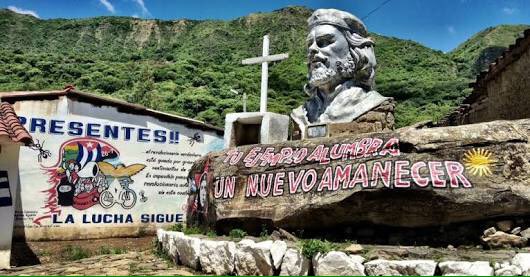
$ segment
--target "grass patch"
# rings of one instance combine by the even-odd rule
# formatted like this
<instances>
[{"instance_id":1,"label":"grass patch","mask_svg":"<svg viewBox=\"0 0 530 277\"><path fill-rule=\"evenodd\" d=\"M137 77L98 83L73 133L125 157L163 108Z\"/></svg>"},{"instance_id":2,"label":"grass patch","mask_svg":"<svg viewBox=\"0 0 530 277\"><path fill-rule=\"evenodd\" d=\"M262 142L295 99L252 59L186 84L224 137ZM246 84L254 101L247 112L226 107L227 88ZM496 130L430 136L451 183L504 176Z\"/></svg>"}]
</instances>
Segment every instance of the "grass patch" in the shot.
<instances>
[{"instance_id":1,"label":"grass patch","mask_svg":"<svg viewBox=\"0 0 530 277\"><path fill-rule=\"evenodd\" d=\"M170 267L174 266L174 262L173 260L166 251L164 251L162 247L162 243L157 240L157 238L154 238L152 242L153 247L152 248L153 250L153 254L157 257L165 261L168 266L169 267Z\"/></svg>"},{"instance_id":2,"label":"grass patch","mask_svg":"<svg viewBox=\"0 0 530 277\"><path fill-rule=\"evenodd\" d=\"M67 246L61 250L61 254L60 256L65 260L71 261L78 260L90 257L91 256L89 251L85 249L78 246L75 246L69 245Z\"/></svg>"},{"instance_id":3,"label":"grass patch","mask_svg":"<svg viewBox=\"0 0 530 277\"><path fill-rule=\"evenodd\" d=\"M337 250L338 246L335 244L331 242L324 240L325 241L315 239L312 239L308 240L302 240L300 243L300 248L302 249L302 253L306 258L310 259L318 253L320 252L320 253L324 254L334 250Z\"/></svg>"},{"instance_id":4,"label":"grass patch","mask_svg":"<svg viewBox=\"0 0 530 277\"><path fill-rule=\"evenodd\" d=\"M116 254L122 254L127 253L127 250L125 249L116 247L100 246L100 248L96 251L97 255L101 255Z\"/></svg>"},{"instance_id":5,"label":"grass patch","mask_svg":"<svg viewBox=\"0 0 530 277\"><path fill-rule=\"evenodd\" d=\"M147 269L143 267L134 262L130 262L132 263L129 263L129 267L128 272L130 275L141 272L145 272L146 270Z\"/></svg>"},{"instance_id":6,"label":"grass patch","mask_svg":"<svg viewBox=\"0 0 530 277\"><path fill-rule=\"evenodd\" d=\"M210 238L217 237L217 236L216 232L215 232L211 230L210 230L206 233L206 237L207 236Z\"/></svg>"}]
</instances>

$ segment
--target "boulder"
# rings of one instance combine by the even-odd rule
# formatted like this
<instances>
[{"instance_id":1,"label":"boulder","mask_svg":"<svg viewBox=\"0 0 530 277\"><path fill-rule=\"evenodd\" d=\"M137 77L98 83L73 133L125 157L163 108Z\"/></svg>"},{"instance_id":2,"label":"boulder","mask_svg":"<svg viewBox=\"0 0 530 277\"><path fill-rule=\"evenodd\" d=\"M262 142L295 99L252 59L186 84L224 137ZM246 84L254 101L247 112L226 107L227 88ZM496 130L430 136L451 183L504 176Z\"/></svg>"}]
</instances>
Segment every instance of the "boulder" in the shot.
<instances>
[{"instance_id":1,"label":"boulder","mask_svg":"<svg viewBox=\"0 0 530 277\"><path fill-rule=\"evenodd\" d=\"M529 240L530 240L530 228L528 228L526 229L521 231L520 234L523 237Z\"/></svg>"},{"instance_id":2,"label":"boulder","mask_svg":"<svg viewBox=\"0 0 530 277\"><path fill-rule=\"evenodd\" d=\"M530 148L529 140L530 119L509 121L497 121L459 126L428 128L404 128L389 132L347 135L262 145L248 145L229 148L218 152L211 152L194 163L189 173L191 180L208 166L209 209L207 218L197 224L206 224L212 226L238 226L239 222L257 222L255 227L264 222L270 222L271 227L289 230L310 229L323 229L365 223L409 228L437 226L474 221L493 220L497 217L517 217L530 214ZM195 219L189 218L190 224Z\"/></svg>"},{"instance_id":3,"label":"boulder","mask_svg":"<svg viewBox=\"0 0 530 277\"><path fill-rule=\"evenodd\" d=\"M517 227L513 229L510 233L516 235L520 234L522 229L520 228L522 227Z\"/></svg>"},{"instance_id":4,"label":"boulder","mask_svg":"<svg viewBox=\"0 0 530 277\"><path fill-rule=\"evenodd\" d=\"M358 276L365 276L364 268L363 264L364 260L361 256L355 255L348 255L343 252L336 251L332 251L326 254L317 253L313 259L313 264L314 272L316 276L349 276L353 275Z\"/></svg>"},{"instance_id":5,"label":"boulder","mask_svg":"<svg viewBox=\"0 0 530 277\"><path fill-rule=\"evenodd\" d=\"M282 261L281 267L280 276L304 276L308 275L309 271L310 262L307 258L302 255L301 250L297 249L291 248L287 249Z\"/></svg>"},{"instance_id":6,"label":"boulder","mask_svg":"<svg viewBox=\"0 0 530 277\"><path fill-rule=\"evenodd\" d=\"M175 235L174 239L179 258L179 260L183 265L187 266L196 270L199 268L200 244L201 239L189 236L183 234L181 235Z\"/></svg>"},{"instance_id":7,"label":"boulder","mask_svg":"<svg viewBox=\"0 0 530 277\"><path fill-rule=\"evenodd\" d=\"M200 241L200 250L199 261L203 272L210 274L219 275L230 275L234 272L235 262L235 257L236 247L234 242L226 241L214 241L204 239Z\"/></svg>"},{"instance_id":8,"label":"boulder","mask_svg":"<svg viewBox=\"0 0 530 277\"><path fill-rule=\"evenodd\" d=\"M487 229L483 232L484 237L486 237L494 234L498 231L494 228L496 227L491 227Z\"/></svg>"},{"instance_id":9,"label":"boulder","mask_svg":"<svg viewBox=\"0 0 530 277\"><path fill-rule=\"evenodd\" d=\"M512 260L512 264L519 267L521 269L523 277L524 276L530 276L530 253L517 253Z\"/></svg>"},{"instance_id":10,"label":"boulder","mask_svg":"<svg viewBox=\"0 0 530 277\"><path fill-rule=\"evenodd\" d=\"M357 254L361 253L364 249L360 244L352 244L350 245L344 249L344 252L351 254Z\"/></svg>"},{"instance_id":11,"label":"boulder","mask_svg":"<svg viewBox=\"0 0 530 277\"><path fill-rule=\"evenodd\" d=\"M491 248L500 248L519 247L521 248L527 245L527 239L523 237L511 234L506 233L501 231L498 231L493 234L487 236L483 236L481 239Z\"/></svg>"},{"instance_id":12,"label":"boulder","mask_svg":"<svg viewBox=\"0 0 530 277\"><path fill-rule=\"evenodd\" d=\"M179 256L177 246L177 239L178 237L182 237L185 235L181 232L166 232L166 235L168 243L167 254L172 258L175 263L176 264L177 264L179 260Z\"/></svg>"},{"instance_id":13,"label":"boulder","mask_svg":"<svg viewBox=\"0 0 530 277\"><path fill-rule=\"evenodd\" d=\"M279 269L282 263L282 260L285 254L287 249L287 245L284 241L278 240L277 240L273 242L273 243L270 250L271 252L271 256L274 268L275 270Z\"/></svg>"},{"instance_id":14,"label":"boulder","mask_svg":"<svg viewBox=\"0 0 530 277\"><path fill-rule=\"evenodd\" d=\"M521 268L515 265L506 264L502 264L498 269L495 269L495 276L517 276L522 274L522 272Z\"/></svg>"},{"instance_id":15,"label":"boulder","mask_svg":"<svg viewBox=\"0 0 530 277\"><path fill-rule=\"evenodd\" d=\"M272 241L267 241L256 243L253 241L248 239L244 239L236 244L235 269L237 275L251 275L268 276L273 275L273 268L271 254Z\"/></svg>"},{"instance_id":16,"label":"boulder","mask_svg":"<svg viewBox=\"0 0 530 277\"><path fill-rule=\"evenodd\" d=\"M470 276L492 276L494 272L493 268L490 266L489 262L485 261L468 262L464 261L447 261L439 263L438 267L439 267L443 276L455 276L459 275Z\"/></svg>"},{"instance_id":17,"label":"boulder","mask_svg":"<svg viewBox=\"0 0 530 277\"><path fill-rule=\"evenodd\" d=\"M423 276L434 276L435 271L437 263L431 260L411 260L393 261L377 259L366 263L363 265L365 266L367 275L372 276L402 276L406 275Z\"/></svg>"},{"instance_id":18,"label":"boulder","mask_svg":"<svg viewBox=\"0 0 530 277\"><path fill-rule=\"evenodd\" d=\"M513 225L513 221L511 220L502 220L497 222L496 225L498 229L504 232L508 232L512 229Z\"/></svg>"}]
</instances>

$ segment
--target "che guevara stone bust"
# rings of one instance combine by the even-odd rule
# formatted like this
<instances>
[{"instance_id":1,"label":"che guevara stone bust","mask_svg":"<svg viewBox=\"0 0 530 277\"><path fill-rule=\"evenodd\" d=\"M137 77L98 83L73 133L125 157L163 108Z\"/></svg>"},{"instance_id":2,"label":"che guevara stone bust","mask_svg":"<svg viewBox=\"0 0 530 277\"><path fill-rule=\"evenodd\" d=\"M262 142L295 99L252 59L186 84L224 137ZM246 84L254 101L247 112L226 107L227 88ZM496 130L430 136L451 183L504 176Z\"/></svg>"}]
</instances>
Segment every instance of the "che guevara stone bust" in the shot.
<instances>
[{"instance_id":1,"label":"che guevara stone bust","mask_svg":"<svg viewBox=\"0 0 530 277\"><path fill-rule=\"evenodd\" d=\"M365 26L358 18L351 14L343 11L332 9L317 9L308 20L309 33L307 37L307 52L308 82L303 89L310 98L301 106L292 111L291 118L298 126L300 130L305 130L308 125L328 123L345 123L354 121L381 106L386 106L381 120L386 120L386 112L392 112L392 126L393 124L393 108L392 99L383 96L373 89L376 70L376 60L374 52L374 43L369 37Z\"/></svg>"}]
</instances>

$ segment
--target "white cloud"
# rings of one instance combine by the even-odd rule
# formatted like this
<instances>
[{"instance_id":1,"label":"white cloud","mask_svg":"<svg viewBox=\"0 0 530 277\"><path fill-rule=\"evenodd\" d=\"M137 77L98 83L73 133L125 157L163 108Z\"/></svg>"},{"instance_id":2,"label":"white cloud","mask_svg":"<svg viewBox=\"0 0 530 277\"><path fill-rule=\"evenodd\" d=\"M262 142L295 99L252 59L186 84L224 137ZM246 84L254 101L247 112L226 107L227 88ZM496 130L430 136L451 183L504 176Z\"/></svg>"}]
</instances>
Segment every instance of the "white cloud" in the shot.
<instances>
[{"instance_id":1,"label":"white cloud","mask_svg":"<svg viewBox=\"0 0 530 277\"><path fill-rule=\"evenodd\" d=\"M455 26L449 26L448 25L447 30L450 34L455 34L456 32L455 28L453 27Z\"/></svg>"},{"instance_id":2,"label":"white cloud","mask_svg":"<svg viewBox=\"0 0 530 277\"><path fill-rule=\"evenodd\" d=\"M37 18L40 18L38 14L34 11L32 10L28 10L21 8L20 8L13 6L8 6L7 8L12 11L16 13L21 14L30 15Z\"/></svg>"},{"instance_id":3,"label":"white cloud","mask_svg":"<svg viewBox=\"0 0 530 277\"><path fill-rule=\"evenodd\" d=\"M107 0L99 0L100 3L105 6L108 11L114 14L115 13L115 9L113 5Z\"/></svg>"},{"instance_id":4,"label":"white cloud","mask_svg":"<svg viewBox=\"0 0 530 277\"><path fill-rule=\"evenodd\" d=\"M131 15L133 18L139 18L139 15L135 13Z\"/></svg>"},{"instance_id":5,"label":"white cloud","mask_svg":"<svg viewBox=\"0 0 530 277\"><path fill-rule=\"evenodd\" d=\"M519 10L515 8L504 7L502 10L505 14L510 15L511 15L517 12Z\"/></svg>"},{"instance_id":6,"label":"white cloud","mask_svg":"<svg viewBox=\"0 0 530 277\"><path fill-rule=\"evenodd\" d=\"M147 16L151 14L150 13L148 9L146 8L144 0L132 0L141 8L142 14L143 16Z\"/></svg>"}]
</instances>

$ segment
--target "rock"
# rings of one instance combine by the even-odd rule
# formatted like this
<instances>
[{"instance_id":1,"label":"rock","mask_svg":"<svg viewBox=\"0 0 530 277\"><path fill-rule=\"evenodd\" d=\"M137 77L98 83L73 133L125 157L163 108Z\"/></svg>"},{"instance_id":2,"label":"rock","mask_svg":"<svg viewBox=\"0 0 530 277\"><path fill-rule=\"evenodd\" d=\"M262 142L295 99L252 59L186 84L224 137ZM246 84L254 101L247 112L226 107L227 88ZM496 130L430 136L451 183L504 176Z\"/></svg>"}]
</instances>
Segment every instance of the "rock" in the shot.
<instances>
[{"instance_id":1,"label":"rock","mask_svg":"<svg viewBox=\"0 0 530 277\"><path fill-rule=\"evenodd\" d=\"M179 256L177 246L177 237L182 237L185 235L181 232L166 232L167 239L168 241L168 246L169 244L167 251L168 255L172 258L175 263L176 264L177 264L179 260Z\"/></svg>"},{"instance_id":2,"label":"rock","mask_svg":"<svg viewBox=\"0 0 530 277\"><path fill-rule=\"evenodd\" d=\"M448 245L447 248L448 250L452 251L456 251L456 248L452 245Z\"/></svg>"},{"instance_id":3,"label":"rock","mask_svg":"<svg viewBox=\"0 0 530 277\"><path fill-rule=\"evenodd\" d=\"M502 220L497 222L496 225L498 229L504 232L508 232L512 229L513 225L513 221L511 220Z\"/></svg>"},{"instance_id":4,"label":"rock","mask_svg":"<svg viewBox=\"0 0 530 277\"><path fill-rule=\"evenodd\" d=\"M234 242L224 241L214 241L203 239L200 243L200 250L199 261L203 272L210 274L221 275L230 275L234 272L235 262L235 257L236 247Z\"/></svg>"},{"instance_id":5,"label":"rock","mask_svg":"<svg viewBox=\"0 0 530 277\"><path fill-rule=\"evenodd\" d=\"M467 261L447 261L439 263L438 267L439 267L443 276L467 275L468 276L492 276L494 272L488 261L465 262Z\"/></svg>"},{"instance_id":6,"label":"rock","mask_svg":"<svg viewBox=\"0 0 530 277\"><path fill-rule=\"evenodd\" d=\"M314 272L316 276L327 276L331 275L340 276L346 276L350 275L365 276L364 267L362 263L365 259L360 256L348 255L343 252L336 251L332 251L326 254L317 253L313 259L313 264Z\"/></svg>"},{"instance_id":7,"label":"rock","mask_svg":"<svg viewBox=\"0 0 530 277\"><path fill-rule=\"evenodd\" d=\"M184 265L196 270L199 268L200 245L201 243L199 238L188 236L183 234L181 235L176 235L174 238L180 262Z\"/></svg>"},{"instance_id":8,"label":"rock","mask_svg":"<svg viewBox=\"0 0 530 277\"><path fill-rule=\"evenodd\" d=\"M511 234L518 235L521 231L521 227L518 227L514 228L511 232Z\"/></svg>"},{"instance_id":9,"label":"rock","mask_svg":"<svg viewBox=\"0 0 530 277\"><path fill-rule=\"evenodd\" d=\"M308 259L302 255L301 250L298 249L288 248L283 258L281 266L280 276L307 276L309 272L309 259Z\"/></svg>"},{"instance_id":10,"label":"rock","mask_svg":"<svg viewBox=\"0 0 530 277\"><path fill-rule=\"evenodd\" d=\"M431 260L411 260L393 261L377 259L366 263L363 265L365 266L367 275L372 276L401 276L405 275L426 276L433 276L435 272L436 268L436 262Z\"/></svg>"},{"instance_id":11,"label":"rock","mask_svg":"<svg viewBox=\"0 0 530 277\"><path fill-rule=\"evenodd\" d=\"M515 276L523 274L521 268L515 265L512 265L509 264L505 265L500 265L500 268L495 270L495 276Z\"/></svg>"},{"instance_id":12,"label":"rock","mask_svg":"<svg viewBox=\"0 0 530 277\"><path fill-rule=\"evenodd\" d=\"M487 237L488 236L492 235L498 231L494 228L496 227L491 227L487 229L483 232L483 235Z\"/></svg>"},{"instance_id":13,"label":"rock","mask_svg":"<svg viewBox=\"0 0 530 277\"><path fill-rule=\"evenodd\" d=\"M266 241L258 243L248 239L244 239L236 244L235 269L237 275L269 275L267 276L273 275L273 268L271 256L271 249L273 242L271 241Z\"/></svg>"},{"instance_id":14,"label":"rock","mask_svg":"<svg viewBox=\"0 0 530 277\"><path fill-rule=\"evenodd\" d=\"M389 132L348 135L297 141L285 141L268 145L245 145L210 153L196 160L188 176L202 173L206 163L217 178L208 178L208 195L215 195L215 187L222 189L225 197L208 197L208 219L201 223L213 226L222 222L237 222L243 219L270 222L271 227L290 230L309 229L325 229L335 225L349 226L364 223L408 228L436 226L473 221L485 221L494 219L499 216L514 217L530 213L530 191L528 184L530 177L530 149L528 141L530 119L497 121L457 126L417 129L405 128ZM481 156L484 151L491 154L491 163L487 163L487 178L470 169L465 155ZM362 141L366 144L372 142L371 154L361 158L348 154L345 146L357 145ZM422 172L417 179L409 177L412 167ZM396 183L396 172L404 174L403 182ZM261 178L275 185L259 186ZM225 180L226 186L215 186L216 181ZM389 165L386 174L377 173L384 169L385 163ZM453 178L449 178L448 167L452 173ZM380 177L389 175L390 180Z\"/></svg>"},{"instance_id":15,"label":"rock","mask_svg":"<svg viewBox=\"0 0 530 277\"><path fill-rule=\"evenodd\" d=\"M283 256L285 255L287 249L287 245L284 241L278 240L273 242L271 247L270 249L273 265L276 270L280 268L280 266L282 263Z\"/></svg>"},{"instance_id":16,"label":"rock","mask_svg":"<svg viewBox=\"0 0 530 277\"><path fill-rule=\"evenodd\" d=\"M527 239L523 237L511 234L506 233L501 231L498 231L493 234L488 236L484 236L480 239L484 242L491 248L502 248L517 247L521 248L527 245Z\"/></svg>"},{"instance_id":17,"label":"rock","mask_svg":"<svg viewBox=\"0 0 530 277\"><path fill-rule=\"evenodd\" d=\"M157 236L158 243L159 242L161 243L163 241L164 233L165 235L165 230L161 229L163 228L158 228L156 232Z\"/></svg>"},{"instance_id":18,"label":"rock","mask_svg":"<svg viewBox=\"0 0 530 277\"><path fill-rule=\"evenodd\" d=\"M360 244L350 244L346 249L345 247L344 252L352 254L357 254L361 253L364 249Z\"/></svg>"},{"instance_id":19,"label":"rock","mask_svg":"<svg viewBox=\"0 0 530 277\"><path fill-rule=\"evenodd\" d=\"M298 238L292 234L285 230L281 228L279 228L272 233L271 236L274 240L282 240L296 242L298 241Z\"/></svg>"},{"instance_id":20,"label":"rock","mask_svg":"<svg viewBox=\"0 0 530 277\"><path fill-rule=\"evenodd\" d=\"M521 236L529 240L530 240L530 228L528 228L520 232L520 236Z\"/></svg>"},{"instance_id":21,"label":"rock","mask_svg":"<svg viewBox=\"0 0 530 277\"><path fill-rule=\"evenodd\" d=\"M512 260L512 264L519 267L522 271L522 273L521 274L525 276L530 276L530 253L517 253Z\"/></svg>"}]
</instances>

